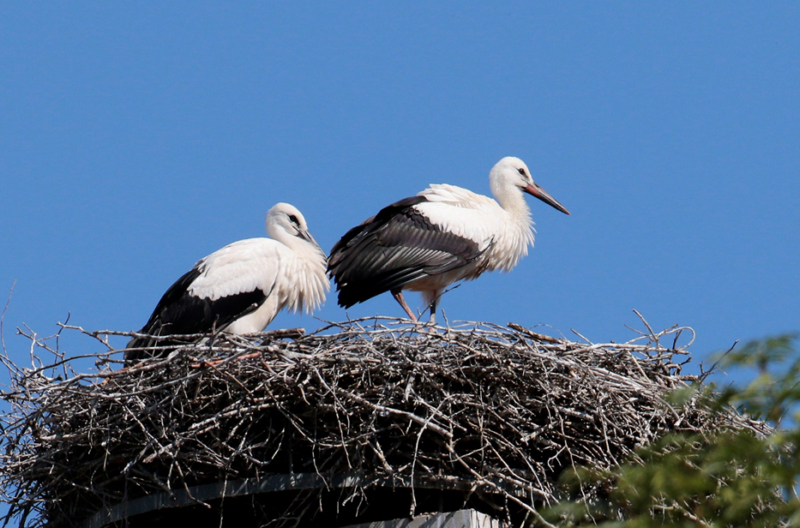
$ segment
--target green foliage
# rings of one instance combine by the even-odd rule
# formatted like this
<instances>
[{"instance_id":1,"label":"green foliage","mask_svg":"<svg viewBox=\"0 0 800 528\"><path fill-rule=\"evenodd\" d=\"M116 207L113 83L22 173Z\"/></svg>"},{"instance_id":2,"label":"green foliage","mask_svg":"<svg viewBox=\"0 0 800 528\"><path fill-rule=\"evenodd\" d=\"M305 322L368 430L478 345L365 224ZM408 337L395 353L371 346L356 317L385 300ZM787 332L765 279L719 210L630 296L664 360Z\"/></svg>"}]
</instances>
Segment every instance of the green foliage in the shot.
<instances>
[{"instance_id":1,"label":"green foliage","mask_svg":"<svg viewBox=\"0 0 800 528\"><path fill-rule=\"evenodd\" d=\"M712 409L720 410L731 407L776 427L770 435L760 436L749 430L730 428L711 434L673 433L636 452L636 458L618 467L604 471L586 468L565 472L561 482L565 500L551 507L543 508L535 526L551 525L563 527L597 526L606 527L646 528L658 526L696 527L755 527L800 526L800 502L796 494L800 465L797 447L800 443L800 420L790 414L797 411L800 400L800 358L795 347L796 335L792 334L748 343L738 351L729 353L720 358L721 366L757 368L756 378L744 388L729 387L719 392L712 387L685 389L676 392L669 402L677 407L695 398Z\"/></svg>"},{"instance_id":2,"label":"green foliage","mask_svg":"<svg viewBox=\"0 0 800 528\"><path fill-rule=\"evenodd\" d=\"M729 403L758 419L768 421L780 429L784 420L800 400L800 357L795 350L794 343L798 334L789 334L748 343L739 350L728 353L721 358L720 363L723 367L755 367L758 375L748 386L741 390L734 387L726 389L719 399L725 403Z\"/></svg>"}]
</instances>

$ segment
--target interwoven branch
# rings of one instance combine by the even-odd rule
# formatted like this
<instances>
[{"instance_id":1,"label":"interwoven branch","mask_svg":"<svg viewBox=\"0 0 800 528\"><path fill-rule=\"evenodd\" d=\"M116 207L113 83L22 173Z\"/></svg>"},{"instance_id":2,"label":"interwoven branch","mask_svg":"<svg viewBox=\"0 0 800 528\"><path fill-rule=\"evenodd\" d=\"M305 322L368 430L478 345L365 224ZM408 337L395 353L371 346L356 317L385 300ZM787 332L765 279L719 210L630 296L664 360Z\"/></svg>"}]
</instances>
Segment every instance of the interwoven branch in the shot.
<instances>
[{"instance_id":1,"label":"interwoven branch","mask_svg":"<svg viewBox=\"0 0 800 528\"><path fill-rule=\"evenodd\" d=\"M664 401L665 394L698 379L680 373L689 358L687 350L660 344L671 340L680 329L647 334L627 344L587 344L549 338L513 324L506 328L484 323L431 331L383 317L331 325L311 335L281 331L247 337L219 335L202 345L185 345L170 356L123 369L112 363L122 357L113 348L93 356L101 368L94 375L73 373L68 359L31 333L33 366L23 368L4 358L14 384L3 396L13 410L2 417L3 452L0 473L0 497L27 526L79 523L106 507L154 493L169 493L223 480L263 478L270 475L315 474L329 486L338 475L358 475L363 483L393 482L414 485L454 482L504 509L515 505L527 509L557 500L555 481L562 470L578 464L609 468L629 456L636 447L674 430L704 431L724 427L763 429L738 415L711 413L692 401L676 409ZM116 332L88 332L71 327L105 343L108 335L129 335Z\"/></svg>"}]
</instances>

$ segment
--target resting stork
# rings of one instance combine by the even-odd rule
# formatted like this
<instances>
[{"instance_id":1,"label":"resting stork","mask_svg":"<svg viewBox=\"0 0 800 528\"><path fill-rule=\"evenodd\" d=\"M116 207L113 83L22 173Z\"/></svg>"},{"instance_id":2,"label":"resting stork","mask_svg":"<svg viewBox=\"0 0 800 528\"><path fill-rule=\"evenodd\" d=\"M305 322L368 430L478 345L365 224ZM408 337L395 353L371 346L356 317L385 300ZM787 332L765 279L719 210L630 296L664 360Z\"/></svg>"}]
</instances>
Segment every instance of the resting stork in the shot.
<instances>
[{"instance_id":1,"label":"resting stork","mask_svg":"<svg viewBox=\"0 0 800 528\"><path fill-rule=\"evenodd\" d=\"M159 336L195 334L221 330L236 334L248 334L262 331L284 307L296 312L304 308L308 314L322 303L330 286L325 272L326 256L310 233L305 219L298 209L286 203L278 203L269 210L266 219L266 231L271 238L255 238L237 241L200 260L166 291L140 333ZM154 354L146 348L165 342L146 337L135 337L128 343L125 355L126 361L136 361Z\"/></svg>"},{"instance_id":2,"label":"resting stork","mask_svg":"<svg viewBox=\"0 0 800 528\"><path fill-rule=\"evenodd\" d=\"M401 290L420 291L431 312L430 321L434 324L437 305L445 287L457 281L475 279L485 271L512 269L534 243L533 223L523 192L530 194L568 215L569 211L535 183L525 162L515 157L505 157L494 166L489 174L490 186L497 201L462 188L445 184L433 184L415 196L398 201L349 231L332 248L327 269L337 285L339 305L347 308L387 291L391 293L412 320L416 321L416 317L405 301Z\"/></svg>"}]
</instances>

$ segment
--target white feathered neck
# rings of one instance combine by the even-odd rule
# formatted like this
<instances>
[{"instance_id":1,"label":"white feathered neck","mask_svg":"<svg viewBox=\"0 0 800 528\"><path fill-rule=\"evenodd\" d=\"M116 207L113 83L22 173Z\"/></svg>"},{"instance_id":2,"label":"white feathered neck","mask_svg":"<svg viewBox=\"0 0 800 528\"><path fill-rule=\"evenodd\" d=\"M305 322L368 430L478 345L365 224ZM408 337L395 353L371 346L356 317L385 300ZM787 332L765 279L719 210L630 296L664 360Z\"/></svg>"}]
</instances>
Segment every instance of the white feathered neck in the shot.
<instances>
[{"instance_id":1,"label":"white feathered neck","mask_svg":"<svg viewBox=\"0 0 800 528\"><path fill-rule=\"evenodd\" d=\"M281 304L290 310L296 312L302 310L309 314L323 303L330 286L326 273L327 257L310 233L305 219L299 210L289 204L279 203L269 210L266 220L266 230L271 238L287 247L289 251L281 252L281 268L289 280L280 281L281 290L279 294L281 298Z\"/></svg>"}]
</instances>

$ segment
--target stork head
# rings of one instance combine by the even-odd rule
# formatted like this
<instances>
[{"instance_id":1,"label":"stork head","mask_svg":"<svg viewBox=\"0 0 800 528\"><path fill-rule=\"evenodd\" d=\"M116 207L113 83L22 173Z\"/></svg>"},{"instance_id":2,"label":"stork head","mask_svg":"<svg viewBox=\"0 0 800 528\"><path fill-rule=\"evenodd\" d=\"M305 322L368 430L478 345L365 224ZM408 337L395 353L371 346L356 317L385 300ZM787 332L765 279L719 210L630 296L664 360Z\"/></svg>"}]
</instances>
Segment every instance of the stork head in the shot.
<instances>
[{"instance_id":1,"label":"stork head","mask_svg":"<svg viewBox=\"0 0 800 528\"><path fill-rule=\"evenodd\" d=\"M537 198L566 214L570 214L568 210L536 183L535 183L527 166L521 159L514 157L504 157L492 169L490 173L490 185L493 193L505 208L504 199L513 193L516 188Z\"/></svg>"},{"instance_id":2,"label":"stork head","mask_svg":"<svg viewBox=\"0 0 800 528\"><path fill-rule=\"evenodd\" d=\"M294 246L297 240L301 240L311 244L319 250L319 246L308 230L308 226L304 217L297 208L287 203L278 203L268 211L266 222L266 230L270 237L283 243L289 246Z\"/></svg>"}]
</instances>

